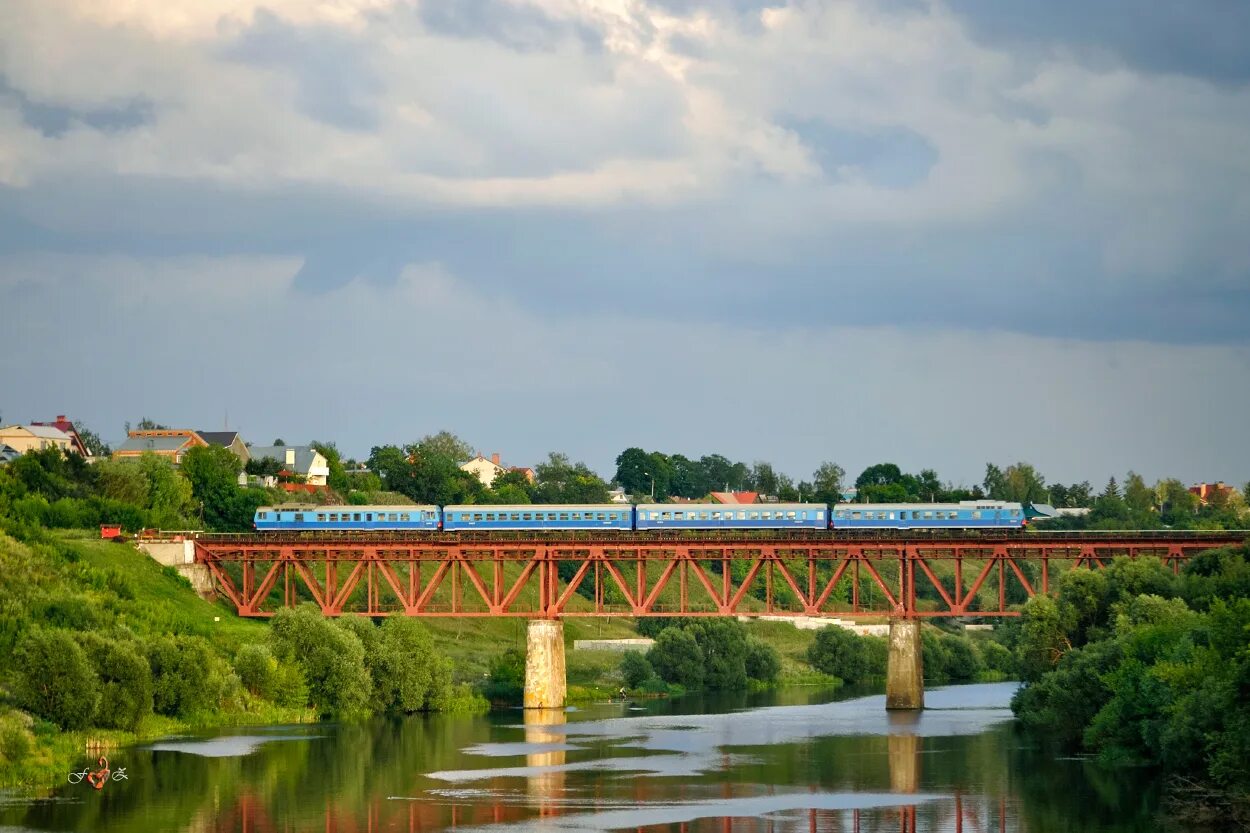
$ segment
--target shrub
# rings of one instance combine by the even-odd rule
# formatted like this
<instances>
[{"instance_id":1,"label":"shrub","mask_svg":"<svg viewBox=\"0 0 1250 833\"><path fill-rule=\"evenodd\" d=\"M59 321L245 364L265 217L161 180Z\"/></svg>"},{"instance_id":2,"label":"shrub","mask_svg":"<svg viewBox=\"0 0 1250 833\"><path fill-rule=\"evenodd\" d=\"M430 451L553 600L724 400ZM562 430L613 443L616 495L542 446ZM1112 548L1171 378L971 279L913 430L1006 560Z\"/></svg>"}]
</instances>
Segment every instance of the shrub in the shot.
<instances>
[{"instance_id":1,"label":"shrub","mask_svg":"<svg viewBox=\"0 0 1250 833\"><path fill-rule=\"evenodd\" d=\"M148 644L147 655L153 677L154 708L157 713L173 716L186 716L209 708L218 702L221 692L221 675L217 667L218 661L206 640L194 636L159 637Z\"/></svg>"},{"instance_id":2,"label":"shrub","mask_svg":"<svg viewBox=\"0 0 1250 833\"><path fill-rule=\"evenodd\" d=\"M19 714L12 714L0 719L0 760L11 763L19 763L30 755L34 747L34 739L31 733L23 723Z\"/></svg>"},{"instance_id":3,"label":"shrub","mask_svg":"<svg viewBox=\"0 0 1250 833\"><path fill-rule=\"evenodd\" d=\"M351 630L354 626L340 626L326 619L315 605L306 604L296 608L283 608L273 617L270 632L274 654L282 661L297 664L303 672L308 688L311 704L320 714L347 717L357 716L367 713L372 691L372 684L361 639Z\"/></svg>"},{"instance_id":4,"label":"shrub","mask_svg":"<svg viewBox=\"0 0 1250 833\"><path fill-rule=\"evenodd\" d=\"M818 631L807 652L807 661L816 670L839 678L848 683L858 682L880 672L870 666L870 650L865 640L847 629L837 626L829 626Z\"/></svg>"},{"instance_id":5,"label":"shrub","mask_svg":"<svg viewBox=\"0 0 1250 833\"><path fill-rule=\"evenodd\" d=\"M145 716L151 713L153 708L153 680L149 663L136 646L128 642L111 639L90 631L79 636L99 679L99 699L93 724L100 727L134 730Z\"/></svg>"},{"instance_id":6,"label":"shrub","mask_svg":"<svg viewBox=\"0 0 1250 833\"><path fill-rule=\"evenodd\" d=\"M748 677L752 679L764 682L774 682L780 674L781 664L779 655L771 646L756 640L748 641L745 664Z\"/></svg>"},{"instance_id":7,"label":"shrub","mask_svg":"<svg viewBox=\"0 0 1250 833\"><path fill-rule=\"evenodd\" d=\"M702 653L694 636L687 631L679 628L669 627L660 632L653 647L648 651L646 658L659 675L666 681L679 684L687 688L699 688L704 684L705 672Z\"/></svg>"},{"instance_id":8,"label":"shrub","mask_svg":"<svg viewBox=\"0 0 1250 833\"><path fill-rule=\"evenodd\" d=\"M1012 677L1016 672L1016 665L1014 656L1011 651L997 641L989 640L980 644L982 659L987 669Z\"/></svg>"},{"instance_id":9,"label":"shrub","mask_svg":"<svg viewBox=\"0 0 1250 833\"><path fill-rule=\"evenodd\" d=\"M99 680L84 651L69 633L62 631L37 628L28 632L18 645L13 658L14 677L13 696L22 708L67 730L84 728L90 725L96 709Z\"/></svg>"},{"instance_id":10,"label":"shrub","mask_svg":"<svg viewBox=\"0 0 1250 833\"><path fill-rule=\"evenodd\" d=\"M710 619L688 627L688 631L693 635L703 657L704 673L703 687L715 690L732 690L745 688L747 683L746 663L747 647L746 631L742 624L732 619Z\"/></svg>"},{"instance_id":11,"label":"shrub","mask_svg":"<svg viewBox=\"0 0 1250 833\"><path fill-rule=\"evenodd\" d=\"M498 655L491 664L484 693L488 699L495 701L510 702L521 702L524 693L525 655L520 649L511 648Z\"/></svg>"},{"instance_id":12,"label":"shrub","mask_svg":"<svg viewBox=\"0 0 1250 833\"><path fill-rule=\"evenodd\" d=\"M620 670L625 683L631 689L636 689L646 680L656 674L650 663L642 653L635 651L626 651L620 663Z\"/></svg>"},{"instance_id":13,"label":"shrub","mask_svg":"<svg viewBox=\"0 0 1250 833\"><path fill-rule=\"evenodd\" d=\"M449 702L452 696L451 666L449 661L437 653L426 627L417 620L400 617L390 617L378 630L378 660L374 666L377 670L373 679L376 702L382 711L409 713L438 708L440 704Z\"/></svg>"},{"instance_id":14,"label":"shrub","mask_svg":"<svg viewBox=\"0 0 1250 833\"><path fill-rule=\"evenodd\" d=\"M251 694L269 699L274 699L276 679L279 665L267 646L259 644L248 644L239 649L234 660L234 668L242 684Z\"/></svg>"}]
</instances>

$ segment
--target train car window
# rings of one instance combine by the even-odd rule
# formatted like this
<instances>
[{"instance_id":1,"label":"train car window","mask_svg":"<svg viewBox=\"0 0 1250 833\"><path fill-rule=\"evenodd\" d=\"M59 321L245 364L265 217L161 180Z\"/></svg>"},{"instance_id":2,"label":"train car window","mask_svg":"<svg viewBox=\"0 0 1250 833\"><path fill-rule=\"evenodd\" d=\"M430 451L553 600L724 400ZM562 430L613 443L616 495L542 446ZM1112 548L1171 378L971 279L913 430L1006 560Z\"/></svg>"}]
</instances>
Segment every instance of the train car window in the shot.
<instances>
[{"instance_id":1,"label":"train car window","mask_svg":"<svg viewBox=\"0 0 1250 833\"><path fill-rule=\"evenodd\" d=\"M323 523L326 521L326 517L324 513L317 513L317 523Z\"/></svg>"},{"instance_id":2,"label":"train car window","mask_svg":"<svg viewBox=\"0 0 1250 833\"><path fill-rule=\"evenodd\" d=\"M400 521L407 522L410 518L409 513L400 513Z\"/></svg>"},{"instance_id":3,"label":"train car window","mask_svg":"<svg viewBox=\"0 0 1250 833\"><path fill-rule=\"evenodd\" d=\"M671 520L672 516L670 512L663 512L661 516L663 520Z\"/></svg>"},{"instance_id":4,"label":"train car window","mask_svg":"<svg viewBox=\"0 0 1250 833\"><path fill-rule=\"evenodd\" d=\"M973 510L971 514L973 519L981 519L982 515L981 510Z\"/></svg>"},{"instance_id":5,"label":"train car window","mask_svg":"<svg viewBox=\"0 0 1250 833\"><path fill-rule=\"evenodd\" d=\"M297 522L304 522L304 517L303 513L295 513L294 520Z\"/></svg>"},{"instance_id":6,"label":"train car window","mask_svg":"<svg viewBox=\"0 0 1250 833\"><path fill-rule=\"evenodd\" d=\"M368 521L372 521L373 519L373 514L371 513L366 513L365 516L365 520Z\"/></svg>"},{"instance_id":7,"label":"train car window","mask_svg":"<svg viewBox=\"0 0 1250 833\"><path fill-rule=\"evenodd\" d=\"M760 511L751 511L748 516L750 520L760 520Z\"/></svg>"},{"instance_id":8,"label":"train car window","mask_svg":"<svg viewBox=\"0 0 1250 833\"><path fill-rule=\"evenodd\" d=\"M929 520L933 519L934 512L930 511L925 511L923 515L924 519Z\"/></svg>"},{"instance_id":9,"label":"train car window","mask_svg":"<svg viewBox=\"0 0 1250 833\"><path fill-rule=\"evenodd\" d=\"M558 514L558 520L563 521L568 521L569 519L568 513L563 512Z\"/></svg>"},{"instance_id":10,"label":"train car window","mask_svg":"<svg viewBox=\"0 0 1250 833\"><path fill-rule=\"evenodd\" d=\"M797 516L795 511L788 511L787 514L787 519L792 520L796 519ZM806 513L804 513L804 517L806 517Z\"/></svg>"},{"instance_id":11,"label":"train car window","mask_svg":"<svg viewBox=\"0 0 1250 833\"><path fill-rule=\"evenodd\" d=\"M480 513L474 513L473 518L474 522L479 522L483 521L483 515Z\"/></svg>"},{"instance_id":12,"label":"train car window","mask_svg":"<svg viewBox=\"0 0 1250 833\"><path fill-rule=\"evenodd\" d=\"M824 510L816 510L816 520L824 520Z\"/></svg>"},{"instance_id":13,"label":"train car window","mask_svg":"<svg viewBox=\"0 0 1250 833\"><path fill-rule=\"evenodd\" d=\"M861 512L853 511L851 514L851 518L857 520L861 519Z\"/></svg>"},{"instance_id":14,"label":"train car window","mask_svg":"<svg viewBox=\"0 0 1250 833\"><path fill-rule=\"evenodd\" d=\"M259 519L263 519L267 518L268 513L264 512L260 512L259 511L258 516Z\"/></svg>"}]
</instances>

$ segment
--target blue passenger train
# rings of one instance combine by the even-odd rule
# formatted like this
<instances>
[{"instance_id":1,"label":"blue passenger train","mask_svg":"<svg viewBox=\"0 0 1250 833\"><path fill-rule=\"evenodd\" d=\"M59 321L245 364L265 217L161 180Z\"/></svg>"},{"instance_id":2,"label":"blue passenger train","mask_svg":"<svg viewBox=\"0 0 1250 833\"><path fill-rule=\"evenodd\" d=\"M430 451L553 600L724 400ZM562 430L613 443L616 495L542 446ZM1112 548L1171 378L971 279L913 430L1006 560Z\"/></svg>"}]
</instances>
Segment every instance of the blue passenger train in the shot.
<instances>
[{"instance_id":1,"label":"blue passenger train","mask_svg":"<svg viewBox=\"0 0 1250 833\"><path fill-rule=\"evenodd\" d=\"M451 531L474 530L523 531L561 530L646 531L672 529L714 530L719 529L1020 529L1028 524L1029 513L1021 503L983 500L946 504L844 504L782 503L745 505L699 504L457 505L324 506L293 504L257 508L253 524L258 531Z\"/></svg>"}]
</instances>

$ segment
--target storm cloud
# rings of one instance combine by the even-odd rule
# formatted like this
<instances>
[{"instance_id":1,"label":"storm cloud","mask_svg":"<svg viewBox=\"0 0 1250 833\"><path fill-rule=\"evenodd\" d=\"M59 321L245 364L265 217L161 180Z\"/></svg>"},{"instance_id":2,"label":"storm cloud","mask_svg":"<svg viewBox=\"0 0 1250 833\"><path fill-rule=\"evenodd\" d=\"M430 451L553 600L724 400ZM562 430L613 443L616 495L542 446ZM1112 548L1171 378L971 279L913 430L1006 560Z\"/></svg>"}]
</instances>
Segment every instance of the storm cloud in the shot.
<instances>
[{"instance_id":1,"label":"storm cloud","mask_svg":"<svg viewBox=\"0 0 1250 833\"><path fill-rule=\"evenodd\" d=\"M1250 402L1250 155L1250 33L1241 3L1160 4L1132 14L1117 5L938 2L718 3L483 0L460 5L396 2L14 0L0 9L0 276L5 420L68 412L115 435L136 410L171 421L216 424L224 415L259 434L335 438L353 454L447 426L523 462L561 446L605 470L627 444L773 459L800 477L821 458L854 466L889 458L972 481L985 460L1031 459L1054 476L1101 478L1133 466L1192 478L1246 478L1250 446L1229 418L1198 436L1181 430L1188 413L1244 413ZM318 391L315 408L292 400L292 391Z\"/></svg>"}]
</instances>

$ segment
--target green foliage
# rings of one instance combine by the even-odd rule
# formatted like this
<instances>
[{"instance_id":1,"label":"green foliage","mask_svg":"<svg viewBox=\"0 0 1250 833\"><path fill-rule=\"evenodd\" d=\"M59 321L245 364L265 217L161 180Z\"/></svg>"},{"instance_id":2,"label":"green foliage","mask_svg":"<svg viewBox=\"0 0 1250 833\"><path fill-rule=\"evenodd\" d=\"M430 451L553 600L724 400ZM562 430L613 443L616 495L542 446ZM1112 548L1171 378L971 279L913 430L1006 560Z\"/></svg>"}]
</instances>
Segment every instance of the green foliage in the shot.
<instances>
[{"instance_id":1,"label":"green foliage","mask_svg":"<svg viewBox=\"0 0 1250 833\"><path fill-rule=\"evenodd\" d=\"M1039 595L1030 599L1024 606L1020 633L1016 649L1016 659L1021 678L1027 682L1036 682L1055 667L1066 651L1071 647L1062 620L1058 604L1051 597Z\"/></svg>"},{"instance_id":2,"label":"green foliage","mask_svg":"<svg viewBox=\"0 0 1250 833\"><path fill-rule=\"evenodd\" d=\"M153 708L159 714L184 717L208 710L217 705L223 685L218 657L204 638L193 636L159 637L150 641L147 647L147 657L153 679Z\"/></svg>"},{"instance_id":3,"label":"green foliage","mask_svg":"<svg viewBox=\"0 0 1250 833\"><path fill-rule=\"evenodd\" d=\"M745 662L747 675L750 679L768 683L775 682L780 675L781 667L780 655L773 647L757 640L748 640Z\"/></svg>"},{"instance_id":4,"label":"green foliage","mask_svg":"<svg viewBox=\"0 0 1250 833\"><path fill-rule=\"evenodd\" d=\"M435 710L452 698L451 663L436 652L426 627L418 621L404 617L389 617L380 628L374 628L368 620L356 619L358 632L366 626L374 630L376 637L369 649L368 663L373 682L373 706L378 712L408 713Z\"/></svg>"},{"instance_id":5,"label":"green foliage","mask_svg":"<svg viewBox=\"0 0 1250 833\"><path fill-rule=\"evenodd\" d=\"M869 638L860 636L842 627L830 626L818 631L807 651L807 662L815 669L849 683L859 682L869 678L882 676L885 672L884 661L879 666L874 663L869 643Z\"/></svg>"},{"instance_id":6,"label":"green foliage","mask_svg":"<svg viewBox=\"0 0 1250 833\"><path fill-rule=\"evenodd\" d=\"M990 671L997 672L1005 677L1014 677L1018 672L1015 657L1009 649L999 642L992 640L986 640L979 645L982 660L986 669Z\"/></svg>"},{"instance_id":7,"label":"green foliage","mask_svg":"<svg viewBox=\"0 0 1250 833\"><path fill-rule=\"evenodd\" d=\"M271 621L271 647L278 660L298 665L307 683L311 706L320 714L338 717L356 717L367 713L372 694L372 683L365 661L365 650L360 638L350 629L327 620L315 605L307 604L294 608L285 608L277 612Z\"/></svg>"},{"instance_id":8,"label":"green foliage","mask_svg":"<svg viewBox=\"0 0 1250 833\"><path fill-rule=\"evenodd\" d=\"M979 653L967 637L945 633L926 627L921 633L923 657L923 666L926 679L940 683L955 681L963 682L972 680L985 668Z\"/></svg>"},{"instance_id":9,"label":"green foliage","mask_svg":"<svg viewBox=\"0 0 1250 833\"><path fill-rule=\"evenodd\" d=\"M525 678L525 652L519 649L511 648L504 651L493 660L490 666L487 683L484 692L485 696L492 701L512 703L520 703L523 697Z\"/></svg>"},{"instance_id":10,"label":"green foliage","mask_svg":"<svg viewBox=\"0 0 1250 833\"><path fill-rule=\"evenodd\" d=\"M278 663L267 646L260 644L247 644L240 648L234 659L234 669L242 684L252 695L272 699L275 695L278 671Z\"/></svg>"},{"instance_id":11,"label":"green foliage","mask_svg":"<svg viewBox=\"0 0 1250 833\"><path fill-rule=\"evenodd\" d=\"M181 470L191 484L193 496L201 504L204 522L210 529L226 531L244 530L250 528L251 518L241 525L235 508L238 491L237 478L241 468L241 462L230 450L219 446L193 447L183 457Z\"/></svg>"},{"instance_id":12,"label":"green foliage","mask_svg":"<svg viewBox=\"0 0 1250 833\"><path fill-rule=\"evenodd\" d=\"M1191 777L1197 776L1243 794L1250 786L1250 622L1250 600L1244 595L1247 547L1214 550L1190 561L1179 581L1164 566L1150 559L1117 561L1107 570L1105 583L1076 580L1061 584L1059 604L1037 620L1045 637L1032 642L1055 641L1067 624L1086 634L1087 642L1062 652L1052 670L1044 670L1013 699L1013 708L1026 726L1039 728L1068 746L1083 747L1107 760L1152 764ZM1081 611L1080 616L1060 617L1061 609ZM1031 638L1022 633L1021 646L1028 645ZM1031 612L1026 608L1026 630Z\"/></svg>"},{"instance_id":13,"label":"green foliage","mask_svg":"<svg viewBox=\"0 0 1250 833\"><path fill-rule=\"evenodd\" d=\"M626 651L620 663L620 669L622 677L629 688L636 689L645 681L656 674L648 659L640 652L634 651Z\"/></svg>"},{"instance_id":14,"label":"green foliage","mask_svg":"<svg viewBox=\"0 0 1250 833\"><path fill-rule=\"evenodd\" d=\"M535 467L537 480L532 493L536 503L608 503L608 485L584 463L573 463L567 455L552 451L547 460Z\"/></svg>"},{"instance_id":15,"label":"green foliage","mask_svg":"<svg viewBox=\"0 0 1250 833\"><path fill-rule=\"evenodd\" d=\"M747 683L746 663L747 641L744 626L735 620L726 618L711 618L686 629L693 635L701 653L704 670L703 686L712 690L733 690L745 688Z\"/></svg>"},{"instance_id":16,"label":"green foliage","mask_svg":"<svg viewBox=\"0 0 1250 833\"><path fill-rule=\"evenodd\" d=\"M98 727L134 730L153 709L153 678L147 659L133 643L107 638L97 633L87 632L79 637L98 677L99 698L93 724Z\"/></svg>"},{"instance_id":17,"label":"green foliage","mask_svg":"<svg viewBox=\"0 0 1250 833\"><path fill-rule=\"evenodd\" d=\"M86 654L75 639L65 631L34 628L19 642L12 658L13 675L12 694L18 705L35 715L68 730L85 728L91 723L99 696L99 680Z\"/></svg>"},{"instance_id":18,"label":"green foliage","mask_svg":"<svg viewBox=\"0 0 1250 833\"><path fill-rule=\"evenodd\" d=\"M311 446L325 457L328 469L327 482L329 488L340 494L345 494L350 490L351 485L339 451L333 442L312 442Z\"/></svg>"},{"instance_id":19,"label":"green foliage","mask_svg":"<svg viewBox=\"0 0 1250 833\"><path fill-rule=\"evenodd\" d=\"M660 677L666 681L679 684L689 689L697 689L703 686L705 675L703 656L698 643L693 634L683 628L669 627L660 632L654 644L645 657Z\"/></svg>"}]
</instances>

